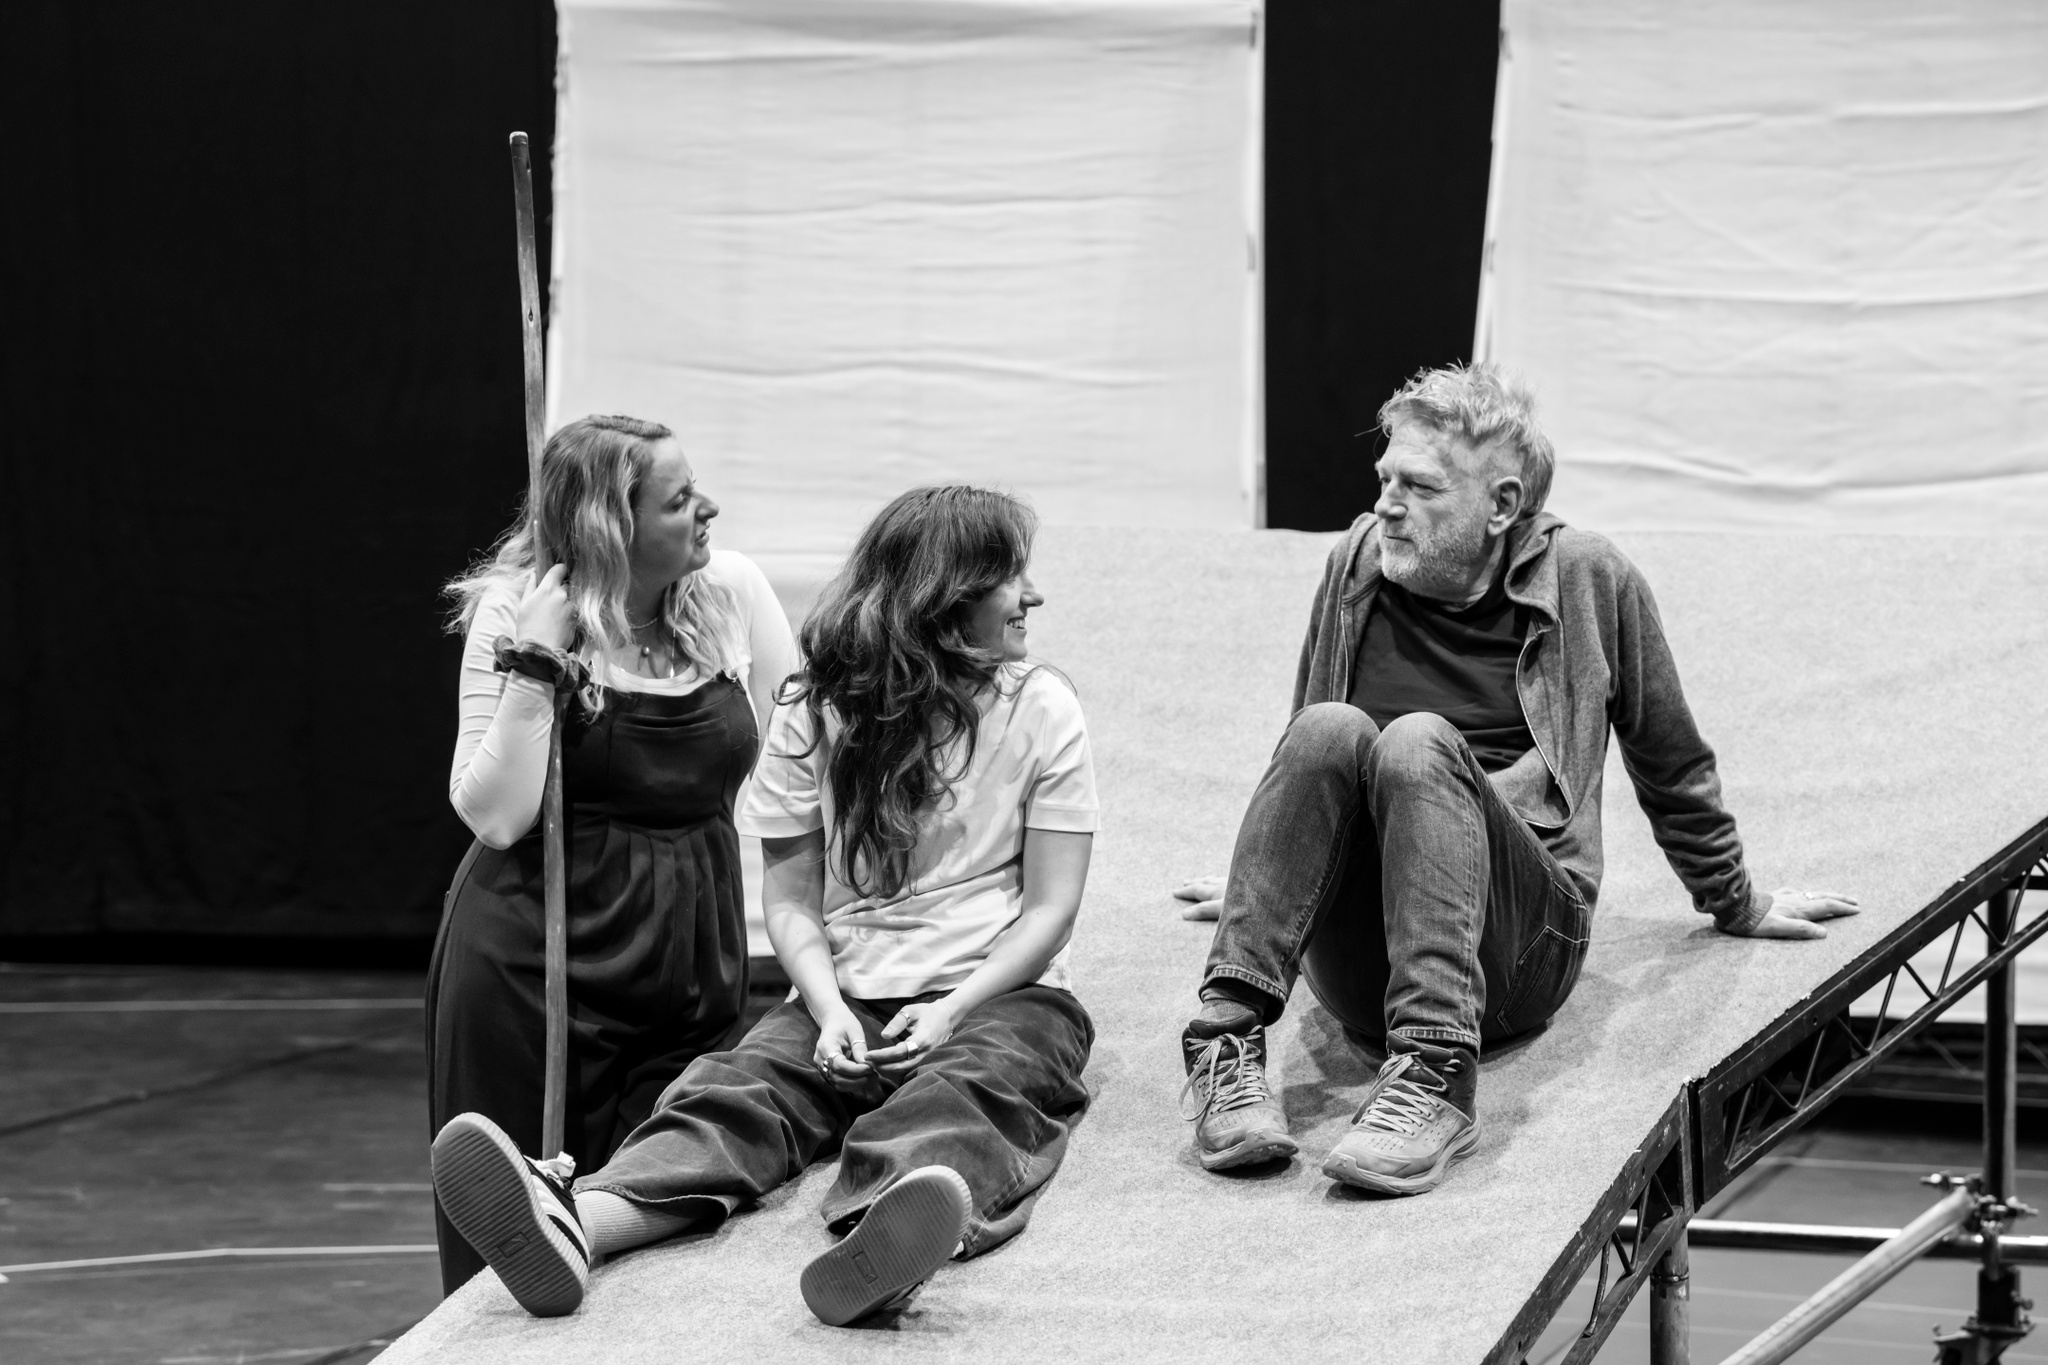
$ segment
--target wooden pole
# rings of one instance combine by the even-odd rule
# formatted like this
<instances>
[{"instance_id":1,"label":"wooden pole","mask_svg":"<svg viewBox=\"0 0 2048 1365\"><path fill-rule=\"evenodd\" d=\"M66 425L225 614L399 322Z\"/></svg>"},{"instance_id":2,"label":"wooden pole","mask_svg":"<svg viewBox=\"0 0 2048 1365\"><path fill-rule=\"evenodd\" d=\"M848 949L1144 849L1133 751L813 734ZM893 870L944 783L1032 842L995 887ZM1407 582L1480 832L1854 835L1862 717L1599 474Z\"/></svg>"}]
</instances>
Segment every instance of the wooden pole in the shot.
<instances>
[{"instance_id":1,"label":"wooden pole","mask_svg":"<svg viewBox=\"0 0 2048 1365\"><path fill-rule=\"evenodd\" d=\"M540 1158L549 1159L563 1153L567 1049L566 853L564 839L561 737L565 694L556 692L542 804L544 864L545 1077ZM524 352L524 390L530 513L537 575L550 568L548 548L540 536L541 467L545 438L543 355L538 280L535 220L528 137L521 131L510 135L517 227L517 244Z\"/></svg>"}]
</instances>

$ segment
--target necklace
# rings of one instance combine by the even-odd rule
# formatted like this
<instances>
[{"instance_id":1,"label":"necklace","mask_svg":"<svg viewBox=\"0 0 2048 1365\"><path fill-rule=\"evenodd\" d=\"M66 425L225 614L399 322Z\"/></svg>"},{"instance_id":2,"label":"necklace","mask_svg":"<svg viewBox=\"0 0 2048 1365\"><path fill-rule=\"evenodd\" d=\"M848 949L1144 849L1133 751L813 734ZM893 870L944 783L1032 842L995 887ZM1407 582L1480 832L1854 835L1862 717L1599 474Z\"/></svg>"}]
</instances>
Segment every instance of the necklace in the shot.
<instances>
[{"instance_id":1,"label":"necklace","mask_svg":"<svg viewBox=\"0 0 2048 1365\"><path fill-rule=\"evenodd\" d=\"M639 646L638 650L639 658L649 676L655 676L656 665L653 656L653 644L636 641ZM667 670L667 676L671 678L676 676L675 660L664 641L664 660ZM628 616L628 624L635 633L656 626L662 619L658 616L645 623L633 623Z\"/></svg>"}]
</instances>

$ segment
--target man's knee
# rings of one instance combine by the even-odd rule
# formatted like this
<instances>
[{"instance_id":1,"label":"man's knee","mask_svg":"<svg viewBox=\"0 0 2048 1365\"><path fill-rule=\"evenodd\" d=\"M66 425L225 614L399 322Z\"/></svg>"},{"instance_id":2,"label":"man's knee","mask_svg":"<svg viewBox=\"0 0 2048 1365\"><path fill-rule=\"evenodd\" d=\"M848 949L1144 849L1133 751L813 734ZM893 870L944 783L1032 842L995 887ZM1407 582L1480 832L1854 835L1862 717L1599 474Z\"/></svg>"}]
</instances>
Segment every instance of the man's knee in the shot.
<instances>
[{"instance_id":1,"label":"man's knee","mask_svg":"<svg viewBox=\"0 0 2048 1365\"><path fill-rule=\"evenodd\" d=\"M1378 730L1365 712L1346 703L1326 702L1308 705L1294 715L1282 738L1274 760L1293 766L1349 765L1355 770L1372 747Z\"/></svg>"},{"instance_id":2,"label":"man's knee","mask_svg":"<svg viewBox=\"0 0 2048 1365\"><path fill-rule=\"evenodd\" d=\"M1452 723L1435 713L1414 712L1391 721L1380 733L1370 755L1370 778L1376 787L1385 785L1390 791L1443 782L1466 772L1465 741Z\"/></svg>"}]
</instances>

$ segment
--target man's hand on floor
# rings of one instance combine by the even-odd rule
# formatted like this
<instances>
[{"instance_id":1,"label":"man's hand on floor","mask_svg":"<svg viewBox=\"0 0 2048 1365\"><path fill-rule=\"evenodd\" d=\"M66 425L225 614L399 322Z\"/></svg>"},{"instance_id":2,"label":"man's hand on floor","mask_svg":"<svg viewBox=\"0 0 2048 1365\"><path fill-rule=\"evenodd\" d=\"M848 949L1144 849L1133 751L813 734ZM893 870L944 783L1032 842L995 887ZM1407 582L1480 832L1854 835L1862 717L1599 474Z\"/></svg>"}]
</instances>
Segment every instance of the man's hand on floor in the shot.
<instances>
[{"instance_id":1,"label":"man's hand on floor","mask_svg":"<svg viewBox=\"0 0 2048 1365\"><path fill-rule=\"evenodd\" d=\"M1219 874L1192 878L1173 891L1174 898L1190 903L1181 912L1182 918L1193 921L1213 921L1219 918L1226 879Z\"/></svg>"},{"instance_id":2,"label":"man's hand on floor","mask_svg":"<svg viewBox=\"0 0 2048 1365\"><path fill-rule=\"evenodd\" d=\"M1807 892L1791 888L1781 888L1773 892L1771 906L1762 919L1745 934L1749 937L1787 939L1818 939L1827 936L1819 921L1858 914L1860 907L1855 898L1832 892Z\"/></svg>"}]
</instances>

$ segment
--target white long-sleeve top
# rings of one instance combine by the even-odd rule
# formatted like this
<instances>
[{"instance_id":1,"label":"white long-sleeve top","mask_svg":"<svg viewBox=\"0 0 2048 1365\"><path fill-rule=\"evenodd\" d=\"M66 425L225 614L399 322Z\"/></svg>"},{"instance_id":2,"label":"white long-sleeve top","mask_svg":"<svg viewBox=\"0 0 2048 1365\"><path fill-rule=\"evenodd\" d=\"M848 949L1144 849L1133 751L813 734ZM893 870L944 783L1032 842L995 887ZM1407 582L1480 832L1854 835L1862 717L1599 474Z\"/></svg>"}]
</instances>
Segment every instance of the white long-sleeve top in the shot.
<instances>
[{"instance_id":1,"label":"white long-sleeve top","mask_svg":"<svg viewBox=\"0 0 2048 1365\"><path fill-rule=\"evenodd\" d=\"M460 679L459 727L450 780L450 804L483 844L506 849L529 831L538 818L544 785L552 712L550 688L535 679L496 671L494 647L499 636L517 636L517 607L526 585L522 582L486 590L466 635ZM796 645L786 615L760 568L738 551L713 550L709 563L699 571L733 590L742 617L740 675L765 735L776 689L797 665ZM688 694L715 677L695 667L670 679L649 679L613 666L594 650L584 657L602 684L614 690Z\"/></svg>"}]
</instances>

